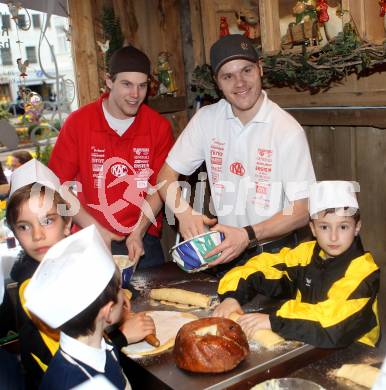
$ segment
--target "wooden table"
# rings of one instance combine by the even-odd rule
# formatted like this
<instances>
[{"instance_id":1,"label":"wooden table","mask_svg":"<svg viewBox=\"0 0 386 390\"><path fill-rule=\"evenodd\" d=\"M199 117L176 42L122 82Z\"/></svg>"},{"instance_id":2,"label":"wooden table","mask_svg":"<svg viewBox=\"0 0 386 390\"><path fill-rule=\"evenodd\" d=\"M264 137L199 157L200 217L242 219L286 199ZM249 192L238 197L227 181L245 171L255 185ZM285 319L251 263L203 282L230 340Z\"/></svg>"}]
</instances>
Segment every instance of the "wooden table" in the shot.
<instances>
[{"instance_id":1,"label":"wooden table","mask_svg":"<svg viewBox=\"0 0 386 390\"><path fill-rule=\"evenodd\" d=\"M289 343L272 351L256 346L251 348L250 354L240 365L230 372L219 374L199 374L189 373L176 368L171 350L157 356L138 359L133 359L121 354L121 364L134 389L172 389L185 390L237 388L247 388L268 378L287 375L291 372L325 355L326 352L302 343ZM132 283L140 292L140 296L133 301L132 306L134 311L152 310L175 310L171 307L163 305L151 306L148 296L150 288L163 287L170 287L181 288L216 296L217 280L212 276L204 273L188 274L182 271L174 263L168 263L163 266L153 269L137 271L133 278ZM245 311L260 311L268 312L274 308L273 302L262 296L258 296L250 303L244 306ZM194 310L193 313L200 317L210 316L210 312L203 310Z\"/></svg>"}]
</instances>

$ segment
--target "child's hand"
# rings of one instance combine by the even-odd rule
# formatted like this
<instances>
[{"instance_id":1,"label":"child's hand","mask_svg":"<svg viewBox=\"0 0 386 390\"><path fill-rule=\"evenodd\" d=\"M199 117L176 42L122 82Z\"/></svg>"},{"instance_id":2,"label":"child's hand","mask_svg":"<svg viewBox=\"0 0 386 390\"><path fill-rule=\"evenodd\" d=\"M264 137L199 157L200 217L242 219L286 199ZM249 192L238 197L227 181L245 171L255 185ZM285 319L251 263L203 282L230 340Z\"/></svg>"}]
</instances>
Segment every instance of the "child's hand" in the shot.
<instances>
[{"instance_id":1,"label":"child's hand","mask_svg":"<svg viewBox=\"0 0 386 390\"><path fill-rule=\"evenodd\" d=\"M242 328L248 339L251 339L256 331L260 329L271 329L271 326L268 314L256 313L246 314L241 316L237 321Z\"/></svg>"},{"instance_id":2,"label":"child's hand","mask_svg":"<svg viewBox=\"0 0 386 390\"><path fill-rule=\"evenodd\" d=\"M122 323L119 328L126 338L129 344L137 342L142 340L148 335L155 333L155 327L153 319L149 316L142 312L140 313L131 313L130 316L125 317L124 321Z\"/></svg>"},{"instance_id":3,"label":"child's hand","mask_svg":"<svg viewBox=\"0 0 386 390\"><path fill-rule=\"evenodd\" d=\"M236 299L232 298L226 298L225 300L216 307L212 315L214 317L223 317L228 318L231 313L235 312L243 315L243 311L240 305Z\"/></svg>"}]
</instances>

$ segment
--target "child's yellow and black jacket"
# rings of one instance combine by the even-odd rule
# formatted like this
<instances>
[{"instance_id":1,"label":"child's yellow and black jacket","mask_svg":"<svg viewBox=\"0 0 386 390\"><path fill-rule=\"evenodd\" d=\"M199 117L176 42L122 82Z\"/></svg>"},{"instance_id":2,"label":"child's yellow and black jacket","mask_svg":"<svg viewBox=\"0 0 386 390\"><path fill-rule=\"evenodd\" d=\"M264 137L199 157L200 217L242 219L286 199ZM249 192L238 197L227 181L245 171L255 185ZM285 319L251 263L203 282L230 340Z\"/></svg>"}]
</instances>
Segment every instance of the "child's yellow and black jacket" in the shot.
<instances>
[{"instance_id":1,"label":"child's yellow and black jacket","mask_svg":"<svg viewBox=\"0 0 386 390\"><path fill-rule=\"evenodd\" d=\"M324 253L315 241L305 242L292 249L284 248L277 254L263 253L249 260L245 265L236 267L230 271L219 281L218 293L221 300L230 297L235 298L242 306L258 294L281 299L287 299L275 313L270 314L271 329L288 340L299 340L321 348L335 348L344 347L356 340L374 347L379 340L380 332L377 304L377 295L379 288L380 272L370 253L364 251L358 236L347 251L334 258L324 258Z\"/></svg>"}]
</instances>

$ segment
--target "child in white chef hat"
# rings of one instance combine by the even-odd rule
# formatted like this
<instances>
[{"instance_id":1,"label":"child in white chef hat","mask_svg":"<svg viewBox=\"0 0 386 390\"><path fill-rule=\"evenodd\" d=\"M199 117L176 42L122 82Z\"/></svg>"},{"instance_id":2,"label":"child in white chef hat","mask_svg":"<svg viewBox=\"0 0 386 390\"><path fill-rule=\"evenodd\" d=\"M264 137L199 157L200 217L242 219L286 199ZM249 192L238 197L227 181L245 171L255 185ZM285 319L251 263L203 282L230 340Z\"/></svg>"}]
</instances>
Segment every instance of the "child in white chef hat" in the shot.
<instances>
[{"instance_id":1,"label":"child in white chef hat","mask_svg":"<svg viewBox=\"0 0 386 390\"><path fill-rule=\"evenodd\" d=\"M377 306L380 272L370 253L364 252L359 235L361 224L358 204L353 183L344 181L323 181L312 185L310 193L310 227L316 240L302 243L293 249L284 248L277 254L263 253L251 259L243 266L234 268L221 279L218 289L218 293L222 302L214 311L214 315L228 317L233 311L243 315L237 320L250 338L259 329L271 329L286 339L302 341L323 348L345 347L356 340L374 347L379 339L380 331ZM286 301L271 315L259 313L244 314L241 306L258 294L263 294Z\"/></svg>"},{"instance_id":2,"label":"child in white chef hat","mask_svg":"<svg viewBox=\"0 0 386 390\"><path fill-rule=\"evenodd\" d=\"M105 243L93 224L51 247L37 269L25 291L26 305L29 310L52 328L60 328L60 347L51 362L42 382L40 389L70 389L102 374L117 389L128 389L130 386L120 367L115 350L103 337L104 329L120 320L123 306L123 294L120 288L120 274Z\"/></svg>"},{"instance_id":3,"label":"child in white chef hat","mask_svg":"<svg viewBox=\"0 0 386 390\"><path fill-rule=\"evenodd\" d=\"M51 170L34 158L13 172L11 179L11 187L6 214L7 223L15 235L23 249L23 253L15 264L11 272L11 278L19 284L19 300L17 309L20 329L19 330L22 363L27 375L27 381L33 388L37 388L53 356L59 348L59 332L49 327L31 315L25 305L24 292L32 276L49 248L70 234L71 217L62 214L68 214L68 204L60 194L61 188L59 180ZM130 304L126 299L125 312L126 316L118 328L113 330L109 335L116 345L120 347L142 340L147 335L155 332L154 323L151 318L143 313L130 313Z\"/></svg>"},{"instance_id":4,"label":"child in white chef hat","mask_svg":"<svg viewBox=\"0 0 386 390\"><path fill-rule=\"evenodd\" d=\"M24 291L30 279L45 255L49 248L70 234L71 216L61 215L60 210L66 211L68 206L60 194L60 182L56 175L47 167L36 159L32 159L14 171L11 177L11 185L6 214L7 223L19 242L23 250L18 260L14 265L11 271L11 278L19 284L19 297L17 305L17 314L19 326L19 334L21 354L21 360L27 377L26 381L33 388L37 388L52 357L58 348L59 334L35 320L25 307Z\"/></svg>"}]
</instances>

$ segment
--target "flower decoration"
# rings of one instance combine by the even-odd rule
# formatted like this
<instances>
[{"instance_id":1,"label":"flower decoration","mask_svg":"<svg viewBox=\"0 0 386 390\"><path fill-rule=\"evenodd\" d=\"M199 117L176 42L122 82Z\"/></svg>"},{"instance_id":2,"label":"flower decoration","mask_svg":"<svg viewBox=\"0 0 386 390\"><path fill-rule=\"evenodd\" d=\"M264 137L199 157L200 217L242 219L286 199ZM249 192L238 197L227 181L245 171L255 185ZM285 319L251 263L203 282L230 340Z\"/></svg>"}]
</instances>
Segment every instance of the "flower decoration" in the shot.
<instances>
[{"instance_id":1,"label":"flower decoration","mask_svg":"<svg viewBox=\"0 0 386 390\"><path fill-rule=\"evenodd\" d=\"M2 200L1 202L0 200L0 220L1 220L5 217L6 211L6 200Z\"/></svg>"}]
</instances>

